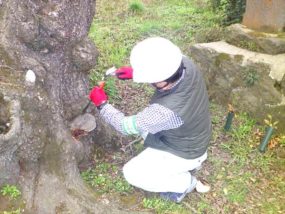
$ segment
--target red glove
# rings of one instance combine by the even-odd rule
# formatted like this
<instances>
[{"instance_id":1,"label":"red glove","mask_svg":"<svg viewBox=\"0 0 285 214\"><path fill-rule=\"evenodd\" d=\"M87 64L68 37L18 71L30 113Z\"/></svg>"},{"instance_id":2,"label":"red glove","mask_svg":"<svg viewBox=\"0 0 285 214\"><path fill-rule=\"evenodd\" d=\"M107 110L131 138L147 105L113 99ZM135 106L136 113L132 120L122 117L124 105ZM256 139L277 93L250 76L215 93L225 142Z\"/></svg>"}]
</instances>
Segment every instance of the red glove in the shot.
<instances>
[{"instance_id":1,"label":"red glove","mask_svg":"<svg viewBox=\"0 0 285 214\"><path fill-rule=\"evenodd\" d=\"M94 103L96 107L100 107L103 104L107 102L108 98L108 97L105 92L102 86L98 87L100 86L95 86L91 91L89 95L90 100Z\"/></svg>"},{"instance_id":2,"label":"red glove","mask_svg":"<svg viewBox=\"0 0 285 214\"><path fill-rule=\"evenodd\" d=\"M124 66L120 68L115 71L116 76L120 79L125 80L134 78L133 77L133 71L132 67L126 66Z\"/></svg>"}]
</instances>

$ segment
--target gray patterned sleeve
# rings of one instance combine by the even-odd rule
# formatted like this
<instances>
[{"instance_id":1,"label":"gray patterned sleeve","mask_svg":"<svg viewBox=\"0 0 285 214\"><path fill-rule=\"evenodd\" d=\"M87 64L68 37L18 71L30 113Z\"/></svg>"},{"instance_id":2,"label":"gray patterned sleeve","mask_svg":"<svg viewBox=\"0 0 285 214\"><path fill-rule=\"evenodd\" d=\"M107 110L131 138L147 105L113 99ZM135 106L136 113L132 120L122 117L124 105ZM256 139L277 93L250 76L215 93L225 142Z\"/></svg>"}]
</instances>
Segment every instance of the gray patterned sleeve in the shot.
<instances>
[{"instance_id":1,"label":"gray patterned sleeve","mask_svg":"<svg viewBox=\"0 0 285 214\"><path fill-rule=\"evenodd\" d=\"M106 104L100 112L100 114L105 121L111 125L118 131L125 135L136 134L144 135L146 133L150 133L154 134L158 132L163 130L167 130L179 127L184 123L179 116L169 109L161 105L157 104L152 104L147 107L137 114L130 116L126 116L121 112L109 104Z\"/></svg>"}]
</instances>

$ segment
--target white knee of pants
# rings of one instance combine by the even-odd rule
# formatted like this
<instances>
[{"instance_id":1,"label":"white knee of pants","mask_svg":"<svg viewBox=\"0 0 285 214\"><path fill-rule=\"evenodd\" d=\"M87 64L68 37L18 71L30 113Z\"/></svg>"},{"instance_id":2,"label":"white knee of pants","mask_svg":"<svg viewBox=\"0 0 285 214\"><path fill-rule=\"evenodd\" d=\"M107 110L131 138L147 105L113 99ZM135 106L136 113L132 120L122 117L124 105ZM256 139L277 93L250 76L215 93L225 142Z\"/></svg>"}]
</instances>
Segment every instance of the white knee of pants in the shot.
<instances>
[{"instance_id":1,"label":"white knee of pants","mask_svg":"<svg viewBox=\"0 0 285 214\"><path fill-rule=\"evenodd\" d=\"M153 149L147 149L126 163L123 168L123 173L125 178L127 182L134 186L141 188L148 191L157 192L183 192L189 187L191 180L191 176L188 171L200 166L203 161L208 157L206 153L201 157L196 159L190 160L180 158L169 153Z\"/></svg>"},{"instance_id":2,"label":"white knee of pants","mask_svg":"<svg viewBox=\"0 0 285 214\"><path fill-rule=\"evenodd\" d=\"M143 167L137 163L137 161L131 160L123 166L123 173L126 181L130 184L136 187L143 189L147 191L156 192L165 192L169 191L174 192L183 192L189 187L191 179L191 175L189 172L173 174L170 171L170 174L167 174L163 171L159 171L159 169L155 170L149 170L148 167Z\"/></svg>"},{"instance_id":3,"label":"white knee of pants","mask_svg":"<svg viewBox=\"0 0 285 214\"><path fill-rule=\"evenodd\" d=\"M135 166L132 162L133 161L130 161L126 163L123 168L123 174L127 182L134 186L138 186L140 185L137 185L141 183L140 176L142 180L144 178L138 174L140 174Z\"/></svg>"},{"instance_id":4,"label":"white knee of pants","mask_svg":"<svg viewBox=\"0 0 285 214\"><path fill-rule=\"evenodd\" d=\"M159 173L159 171L155 172L145 171L144 170L137 167L132 162L128 162L123 168L123 173L125 178L128 183L136 187L143 189L147 191L156 192L184 192L189 186L191 182L191 174L188 172L182 173L178 173L174 175L167 175Z\"/></svg>"}]
</instances>

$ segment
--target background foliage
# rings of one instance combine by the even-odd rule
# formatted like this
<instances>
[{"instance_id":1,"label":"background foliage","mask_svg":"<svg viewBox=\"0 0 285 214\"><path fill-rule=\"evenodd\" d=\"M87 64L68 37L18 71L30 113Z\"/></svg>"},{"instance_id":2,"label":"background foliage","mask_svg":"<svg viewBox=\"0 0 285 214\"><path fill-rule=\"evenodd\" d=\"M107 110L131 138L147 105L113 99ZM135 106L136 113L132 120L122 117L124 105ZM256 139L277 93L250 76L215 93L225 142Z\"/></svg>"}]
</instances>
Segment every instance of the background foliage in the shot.
<instances>
[{"instance_id":1,"label":"background foliage","mask_svg":"<svg viewBox=\"0 0 285 214\"><path fill-rule=\"evenodd\" d=\"M235 23L241 22L242 20L243 15L245 11L246 4L246 0L211 0L212 8L216 11L220 10L221 11L222 11L224 17L222 23L227 26L228 25Z\"/></svg>"}]
</instances>

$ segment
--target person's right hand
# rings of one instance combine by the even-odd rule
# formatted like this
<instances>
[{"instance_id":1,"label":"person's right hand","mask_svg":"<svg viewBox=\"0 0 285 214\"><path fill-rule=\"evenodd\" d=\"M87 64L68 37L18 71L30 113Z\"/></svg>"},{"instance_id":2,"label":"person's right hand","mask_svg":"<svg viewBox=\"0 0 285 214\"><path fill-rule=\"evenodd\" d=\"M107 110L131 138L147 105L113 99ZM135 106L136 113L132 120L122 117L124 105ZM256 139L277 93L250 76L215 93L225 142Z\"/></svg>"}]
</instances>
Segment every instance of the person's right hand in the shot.
<instances>
[{"instance_id":1,"label":"person's right hand","mask_svg":"<svg viewBox=\"0 0 285 214\"><path fill-rule=\"evenodd\" d=\"M91 91L89 95L90 100L94 103L96 107L100 107L100 106L108 101L108 97L103 88L104 86L103 84L99 86L95 86Z\"/></svg>"},{"instance_id":2,"label":"person's right hand","mask_svg":"<svg viewBox=\"0 0 285 214\"><path fill-rule=\"evenodd\" d=\"M115 73L117 77L118 78L122 80L132 79L133 77L133 71L132 67L126 66L122 66L124 67L121 67L115 71Z\"/></svg>"}]
</instances>

